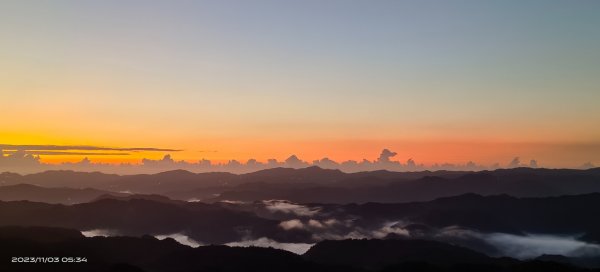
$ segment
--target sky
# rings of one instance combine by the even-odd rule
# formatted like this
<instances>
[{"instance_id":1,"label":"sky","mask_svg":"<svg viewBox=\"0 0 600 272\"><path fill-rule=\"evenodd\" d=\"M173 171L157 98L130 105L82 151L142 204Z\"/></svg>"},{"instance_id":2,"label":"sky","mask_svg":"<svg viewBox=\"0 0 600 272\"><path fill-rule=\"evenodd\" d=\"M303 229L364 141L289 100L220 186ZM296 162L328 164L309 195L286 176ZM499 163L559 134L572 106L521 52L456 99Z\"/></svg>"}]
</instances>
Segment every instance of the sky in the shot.
<instances>
[{"instance_id":1,"label":"sky","mask_svg":"<svg viewBox=\"0 0 600 272\"><path fill-rule=\"evenodd\" d=\"M134 150L130 152L98 150L39 155L44 163L78 162L85 157L96 163L138 163L144 158L159 159L168 153L175 159L193 162L203 158L218 161L277 158L281 161L293 154L310 162L325 157L338 161L376 159L385 147L398 153L396 159L404 161L410 158L423 164L475 162L488 165L507 162L518 155L525 160L533 159L546 167L575 167L587 162L600 163L600 1L351 1L129 1L0 1L0 145L69 145L122 148L158 148L178 151Z\"/></svg>"}]
</instances>

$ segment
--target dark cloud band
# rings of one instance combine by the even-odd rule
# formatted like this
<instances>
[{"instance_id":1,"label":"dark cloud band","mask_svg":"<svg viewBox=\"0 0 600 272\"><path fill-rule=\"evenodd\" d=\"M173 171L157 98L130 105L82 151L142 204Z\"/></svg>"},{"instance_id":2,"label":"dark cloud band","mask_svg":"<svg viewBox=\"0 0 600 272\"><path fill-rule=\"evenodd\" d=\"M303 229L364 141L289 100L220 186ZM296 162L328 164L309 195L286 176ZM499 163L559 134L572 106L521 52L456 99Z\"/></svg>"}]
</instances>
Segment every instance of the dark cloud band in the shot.
<instances>
[{"instance_id":1,"label":"dark cloud band","mask_svg":"<svg viewBox=\"0 0 600 272\"><path fill-rule=\"evenodd\" d=\"M12 151L3 151L7 154L13 154L21 152L21 153L33 155L87 155L94 155L115 156L121 156L130 155L130 153L120 152L81 152L59 151L44 151L46 150L38 151L37 150L31 151L25 151L16 150Z\"/></svg>"},{"instance_id":2,"label":"dark cloud band","mask_svg":"<svg viewBox=\"0 0 600 272\"><path fill-rule=\"evenodd\" d=\"M183 150L159 148L145 147L108 147L77 145L16 145L0 144L0 149L9 150L36 151L70 151L74 150L79 151L119 151L142 152L177 152Z\"/></svg>"}]
</instances>

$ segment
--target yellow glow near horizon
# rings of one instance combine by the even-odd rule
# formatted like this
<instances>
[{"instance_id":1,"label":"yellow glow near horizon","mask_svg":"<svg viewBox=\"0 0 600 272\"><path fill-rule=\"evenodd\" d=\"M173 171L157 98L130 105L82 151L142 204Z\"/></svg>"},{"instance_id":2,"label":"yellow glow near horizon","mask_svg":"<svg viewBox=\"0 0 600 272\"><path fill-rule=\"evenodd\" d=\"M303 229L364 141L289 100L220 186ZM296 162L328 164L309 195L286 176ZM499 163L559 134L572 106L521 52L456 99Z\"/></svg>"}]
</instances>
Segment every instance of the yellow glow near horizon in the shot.
<instances>
[{"instance_id":1,"label":"yellow glow near horizon","mask_svg":"<svg viewBox=\"0 0 600 272\"><path fill-rule=\"evenodd\" d=\"M446 163L461 164L471 161L481 164L490 165L497 163L504 165L514 157L519 156L525 161L532 159L547 167L576 167L587 161L593 162L594 157L600 150L600 145L588 144L568 144L512 143L460 142L410 142L378 140L317 141L284 142L286 141L262 141L238 141L210 146L217 149L207 149L193 148L177 152L130 152L129 156L83 155L41 155L41 161L47 163L56 164L64 162L77 162L85 157L89 158L92 162L117 164L121 163L138 164L145 158L156 160L161 159L164 155L169 154L176 160L183 160L189 162L196 162L201 159L207 159L215 163L224 163L233 159L243 162L249 159L256 159L263 162L273 158L282 161L294 153L301 159L309 162L326 157L339 162L349 160L360 161L364 159L374 161L384 147L399 153L394 159L402 162L412 159L427 166ZM565 163L565 159L571 162ZM287 150L297 150L291 152Z\"/></svg>"},{"instance_id":2,"label":"yellow glow near horizon","mask_svg":"<svg viewBox=\"0 0 600 272\"><path fill-rule=\"evenodd\" d=\"M175 160L196 161L203 158L215 161L284 159L293 154L307 161L328 157L337 161L375 159L384 147L400 153L394 159L404 161L409 158L426 164L478 162L484 164L503 163L515 156L537 160L544 166L573 167L589 161L599 165L600 125L600 63L597 7L595 3L561 4L564 8L519 5L519 12L530 16L515 16L515 3L440 3L440 9L418 2L387 2L374 5L342 1L337 5L315 7L305 2L275 4L236 2L242 9L221 3L179 2L175 3L149 2L141 10L137 4L110 1L30 4L15 0L0 8L0 101L0 143L172 148L184 151L171 153ZM127 156L89 156L92 161L112 163L139 163L142 158L159 159L168 152L137 152ZM43 162L56 163L81 160L84 156L42 156ZM455 11L437 17L438 11L448 9Z\"/></svg>"}]
</instances>

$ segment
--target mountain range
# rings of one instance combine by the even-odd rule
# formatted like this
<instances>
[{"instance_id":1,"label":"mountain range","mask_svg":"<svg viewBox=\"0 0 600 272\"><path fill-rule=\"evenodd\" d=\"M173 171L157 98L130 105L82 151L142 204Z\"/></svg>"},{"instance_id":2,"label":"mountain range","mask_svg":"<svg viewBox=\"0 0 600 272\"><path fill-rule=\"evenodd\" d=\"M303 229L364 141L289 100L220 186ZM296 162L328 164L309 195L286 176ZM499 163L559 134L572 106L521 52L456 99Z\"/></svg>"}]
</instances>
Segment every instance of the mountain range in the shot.
<instances>
[{"instance_id":1,"label":"mountain range","mask_svg":"<svg viewBox=\"0 0 600 272\"><path fill-rule=\"evenodd\" d=\"M4 186L20 184L27 184L51 188L97 189L106 192L144 194L158 194L181 200L201 200L205 202L213 202L225 200L244 201L283 199L301 203L315 202L324 203L357 203L374 202L391 203L432 200L437 198L469 193L485 195L507 194L519 197L541 197L600 192L600 167L587 170L517 168L475 172L447 171L397 172L381 171L350 173L313 167L303 169L277 168L239 175L227 173L195 173L179 170L150 175L129 175L121 176L96 172L89 173L66 171L50 171L27 175L8 173L0 174L0 190ZM77 201L38 198L22 195L22 199L52 203L76 203ZM1 196L0 200L12 200Z\"/></svg>"},{"instance_id":2,"label":"mountain range","mask_svg":"<svg viewBox=\"0 0 600 272\"><path fill-rule=\"evenodd\" d=\"M5 261L0 262L0 271L34 271L38 269L68 271L385 271L593 271L600 268L600 219L595 215L600 213L600 168L586 170L517 168L475 172L451 171L396 172L384 171L350 173L313 167L303 169L277 168L239 175L227 173L193 173L180 170L148 175L113 175L94 172L51 171L27 175L0 173L0 251ZM75 264L28 264L7 262L11 257L41 256L86 257L90 262Z\"/></svg>"},{"instance_id":3,"label":"mountain range","mask_svg":"<svg viewBox=\"0 0 600 272\"><path fill-rule=\"evenodd\" d=\"M184 246L169 238L160 240L150 236L134 237L104 237L86 238L74 230L40 227L0 227L0 258L15 262L0 262L0 268L4 271L117 271L146 272L159 271L169 272L202 271L336 271L364 272L371 271L541 271L593 271L562 263L541 260L521 261L509 258L494 258L460 247L439 242L420 240L358 240L324 241L316 245L304 255L298 255L280 250L269 248L219 246L215 245L195 248ZM56 263L44 263L38 258L36 263L24 262L34 260L35 255L53 259L52 255L64 262Z\"/></svg>"}]
</instances>

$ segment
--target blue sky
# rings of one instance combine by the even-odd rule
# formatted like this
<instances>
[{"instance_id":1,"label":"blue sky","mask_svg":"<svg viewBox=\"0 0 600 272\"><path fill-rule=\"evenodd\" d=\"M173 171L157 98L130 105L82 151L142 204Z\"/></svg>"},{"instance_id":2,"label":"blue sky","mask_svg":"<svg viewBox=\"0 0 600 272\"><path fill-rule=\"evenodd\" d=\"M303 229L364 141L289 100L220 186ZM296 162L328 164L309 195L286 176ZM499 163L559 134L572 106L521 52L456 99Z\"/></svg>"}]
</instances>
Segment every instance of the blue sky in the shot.
<instances>
[{"instance_id":1,"label":"blue sky","mask_svg":"<svg viewBox=\"0 0 600 272\"><path fill-rule=\"evenodd\" d=\"M294 141L349 140L377 141L383 146L405 141L460 141L561 144L597 144L600 135L600 110L596 103L600 100L600 2L594 1L3 1L0 5L0 38L2 42L0 72L0 94L7 103L0 113L18 118L1 117L6 125L0 135L11 143L128 145L141 140L131 136L150 130L152 135L142 141L152 146L181 142L184 149L206 148L224 150L222 139L243 143L264 139L289 139ZM223 151L222 157L249 156L253 150L241 151ZM281 144L284 149L295 144Z\"/></svg>"}]
</instances>

